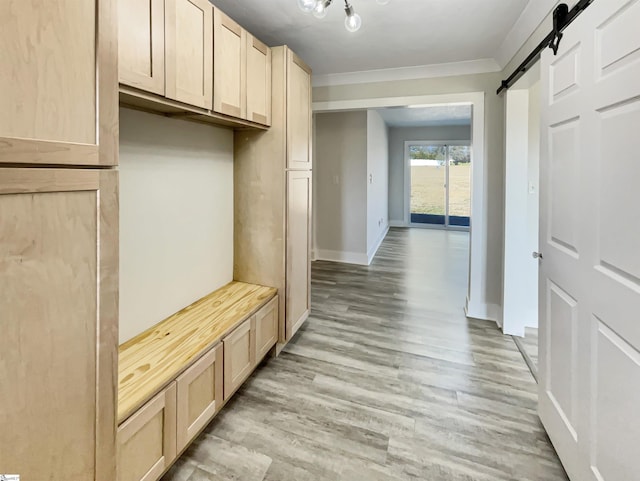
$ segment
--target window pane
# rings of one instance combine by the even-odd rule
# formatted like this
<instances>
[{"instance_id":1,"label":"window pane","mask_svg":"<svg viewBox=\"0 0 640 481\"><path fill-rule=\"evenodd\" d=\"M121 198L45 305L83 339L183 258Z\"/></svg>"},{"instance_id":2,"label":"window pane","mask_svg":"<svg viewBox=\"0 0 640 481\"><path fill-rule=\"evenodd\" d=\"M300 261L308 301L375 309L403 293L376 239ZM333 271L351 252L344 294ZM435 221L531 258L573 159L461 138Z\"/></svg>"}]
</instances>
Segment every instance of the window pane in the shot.
<instances>
[{"instance_id":1,"label":"window pane","mask_svg":"<svg viewBox=\"0 0 640 481\"><path fill-rule=\"evenodd\" d=\"M449 163L450 167L449 172L449 182L450 186L449 197L449 216L470 217L471 211L471 193L470 186L471 164L471 151L470 146L449 146Z\"/></svg>"},{"instance_id":2,"label":"window pane","mask_svg":"<svg viewBox=\"0 0 640 481\"><path fill-rule=\"evenodd\" d=\"M440 145L413 145L409 147L411 171L411 214L420 214L445 215L445 201L446 157L446 146Z\"/></svg>"}]
</instances>

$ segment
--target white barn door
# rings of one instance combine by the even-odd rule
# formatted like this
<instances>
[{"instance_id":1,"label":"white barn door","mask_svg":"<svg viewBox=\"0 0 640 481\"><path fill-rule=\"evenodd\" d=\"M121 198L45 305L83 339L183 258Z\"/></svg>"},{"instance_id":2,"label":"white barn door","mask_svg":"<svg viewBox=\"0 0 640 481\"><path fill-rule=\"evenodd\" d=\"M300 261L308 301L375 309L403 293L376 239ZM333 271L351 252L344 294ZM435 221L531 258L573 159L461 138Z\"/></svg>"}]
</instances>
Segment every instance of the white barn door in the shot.
<instances>
[{"instance_id":1,"label":"white barn door","mask_svg":"<svg viewBox=\"0 0 640 481\"><path fill-rule=\"evenodd\" d=\"M640 0L596 0L566 31L557 57L548 49L542 57L542 119L540 245L542 255L540 277L540 378L539 415L572 481L640 481Z\"/></svg>"}]
</instances>

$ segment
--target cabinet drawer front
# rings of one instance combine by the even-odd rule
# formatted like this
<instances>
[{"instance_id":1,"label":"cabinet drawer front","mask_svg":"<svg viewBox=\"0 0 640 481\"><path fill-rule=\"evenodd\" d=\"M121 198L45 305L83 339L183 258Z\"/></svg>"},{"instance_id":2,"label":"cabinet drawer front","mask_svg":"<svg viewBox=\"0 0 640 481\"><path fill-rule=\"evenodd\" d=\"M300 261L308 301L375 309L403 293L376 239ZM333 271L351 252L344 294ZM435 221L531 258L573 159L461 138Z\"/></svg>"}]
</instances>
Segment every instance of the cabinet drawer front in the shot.
<instances>
[{"instance_id":1,"label":"cabinet drawer front","mask_svg":"<svg viewBox=\"0 0 640 481\"><path fill-rule=\"evenodd\" d=\"M119 427L117 436L118 452L117 468L118 472L118 481L156 481L176 457L176 382L168 387L145 405Z\"/></svg>"},{"instance_id":2,"label":"cabinet drawer front","mask_svg":"<svg viewBox=\"0 0 640 481\"><path fill-rule=\"evenodd\" d=\"M251 317L242 324L232 333L224 339L224 396L225 400L229 398L248 376L252 371L255 361L255 344L254 340L255 332L255 317Z\"/></svg>"},{"instance_id":3,"label":"cabinet drawer front","mask_svg":"<svg viewBox=\"0 0 640 481\"><path fill-rule=\"evenodd\" d=\"M223 397L223 349L221 343L206 354L177 379L177 451L180 452L212 418L222 405Z\"/></svg>"},{"instance_id":4,"label":"cabinet drawer front","mask_svg":"<svg viewBox=\"0 0 640 481\"><path fill-rule=\"evenodd\" d=\"M276 343L278 336L278 296L276 296L255 315L256 333L256 362L259 362Z\"/></svg>"}]
</instances>

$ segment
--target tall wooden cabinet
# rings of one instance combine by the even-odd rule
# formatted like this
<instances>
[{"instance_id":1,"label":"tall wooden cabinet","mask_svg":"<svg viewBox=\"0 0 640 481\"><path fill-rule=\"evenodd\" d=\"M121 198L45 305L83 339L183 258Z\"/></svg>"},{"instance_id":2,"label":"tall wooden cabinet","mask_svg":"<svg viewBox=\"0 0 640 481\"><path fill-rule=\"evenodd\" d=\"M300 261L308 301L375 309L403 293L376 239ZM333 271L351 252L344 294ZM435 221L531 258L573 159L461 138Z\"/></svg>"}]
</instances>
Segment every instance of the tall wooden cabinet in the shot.
<instances>
[{"instance_id":1,"label":"tall wooden cabinet","mask_svg":"<svg viewBox=\"0 0 640 481\"><path fill-rule=\"evenodd\" d=\"M109 167L117 164L118 93L115 0L42 2L35 0L6 0L0 3L0 46L0 184L0 432L0 472L21 474L21 480L70 479L81 481L112 481L115 477L115 429L118 291L118 173Z\"/></svg>"},{"instance_id":2,"label":"tall wooden cabinet","mask_svg":"<svg viewBox=\"0 0 640 481\"><path fill-rule=\"evenodd\" d=\"M281 344L288 341L307 318L310 310L310 249L311 227L311 71L287 46L272 48L272 101L271 128L266 132L236 131L235 137L234 183L235 223L234 277L238 280L278 287L280 300L279 339Z\"/></svg>"}]
</instances>

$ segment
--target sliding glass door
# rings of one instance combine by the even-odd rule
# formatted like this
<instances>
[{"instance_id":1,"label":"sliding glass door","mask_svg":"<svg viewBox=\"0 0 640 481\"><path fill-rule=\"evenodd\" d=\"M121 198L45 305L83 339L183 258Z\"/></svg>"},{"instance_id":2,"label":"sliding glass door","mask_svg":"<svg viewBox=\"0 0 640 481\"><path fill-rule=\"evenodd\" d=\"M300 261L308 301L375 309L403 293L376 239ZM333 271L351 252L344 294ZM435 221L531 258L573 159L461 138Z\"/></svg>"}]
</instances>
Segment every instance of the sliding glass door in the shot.
<instances>
[{"instance_id":1,"label":"sliding glass door","mask_svg":"<svg viewBox=\"0 0 640 481\"><path fill-rule=\"evenodd\" d=\"M470 182L471 176L471 149L469 143L443 143L413 142L407 144L407 150L410 181L410 198L409 205L410 223L415 224L429 224L433 225L465 227L470 226L471 196Z\"/></svg>"}]
</instances>

